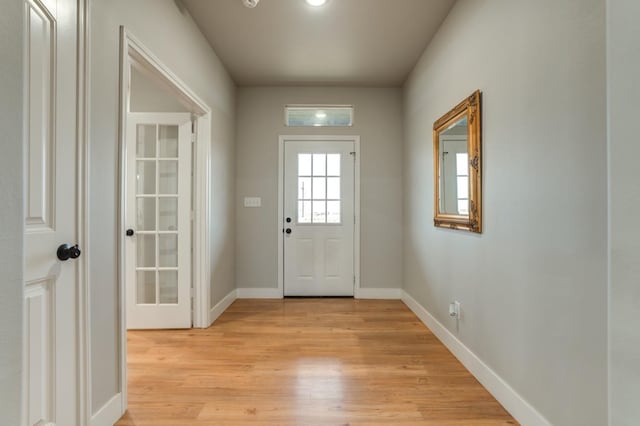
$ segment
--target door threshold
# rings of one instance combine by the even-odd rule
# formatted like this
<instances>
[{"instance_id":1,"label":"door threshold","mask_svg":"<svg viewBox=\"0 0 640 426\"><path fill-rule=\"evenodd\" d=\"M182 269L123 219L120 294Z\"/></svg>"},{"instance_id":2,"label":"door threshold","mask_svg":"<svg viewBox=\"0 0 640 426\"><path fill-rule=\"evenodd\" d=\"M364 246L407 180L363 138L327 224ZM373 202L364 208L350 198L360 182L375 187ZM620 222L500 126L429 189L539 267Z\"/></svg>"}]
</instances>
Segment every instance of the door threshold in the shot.
<instances>
[{"instance_id":1,"label":"door threshold","mask_svg":"<svg viewBox=\"0 0 640 426\"><path fill-rule=\"evenodd\" d=\"M285 299L353 299L356 297L352 296L284 296Z\"/></svg>"}]
</instances>

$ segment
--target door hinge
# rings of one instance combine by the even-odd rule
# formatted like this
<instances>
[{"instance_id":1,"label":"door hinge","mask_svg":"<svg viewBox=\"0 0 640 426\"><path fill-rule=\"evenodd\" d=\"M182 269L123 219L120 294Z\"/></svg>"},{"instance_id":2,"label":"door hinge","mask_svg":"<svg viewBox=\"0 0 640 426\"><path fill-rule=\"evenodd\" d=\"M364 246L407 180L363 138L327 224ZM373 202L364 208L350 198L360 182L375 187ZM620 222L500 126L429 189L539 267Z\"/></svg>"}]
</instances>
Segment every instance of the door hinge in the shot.
<instances>
[{"instance_id":1,"label":"door hinge","mask_svg":"<svg viewBox=\"0 0 640 426\"><path fill-rule=\"evenodd\" d=\"M355 158L356 156L356 152L354 151L348 153Z\"/></svg>"},{"instance_id":2,"label":"door hinge","mask_svg":"<svg viewBox=\"0 0 640 426\"><path fill-rule=\"evenodd\" d=\"M353 283L355 286L356 282L356 277L354 274L353 279Z\"/></svg>"}]
</instances>

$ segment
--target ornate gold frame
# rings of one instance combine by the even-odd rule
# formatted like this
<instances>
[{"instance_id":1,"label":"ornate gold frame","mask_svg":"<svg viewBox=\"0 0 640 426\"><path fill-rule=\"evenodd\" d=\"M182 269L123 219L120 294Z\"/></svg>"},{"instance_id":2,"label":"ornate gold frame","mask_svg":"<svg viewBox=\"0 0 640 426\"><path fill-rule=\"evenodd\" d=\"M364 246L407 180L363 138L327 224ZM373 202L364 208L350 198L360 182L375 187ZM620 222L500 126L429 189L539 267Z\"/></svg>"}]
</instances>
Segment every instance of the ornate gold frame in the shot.
<instances>
[{"instance_id":1,"label":"ornate gold frame","mask_svg":"<svg viewBox=\"0 0 640 426\"><path fill-rule=\"evenodd\" d=\"M477 233L482 233L482 174L481 123L482 118L481 111L481 93L479 89L435 122L433 130L434 168L434 225L438 227L465 230ZM440 190L439 177L440 173L439 150L440 143L439 138L440 133L466 115L468 120L468 137L467 141L469 157L469 216L463 215L440 213L439 208Z\"/></svg>"}]
</instances>

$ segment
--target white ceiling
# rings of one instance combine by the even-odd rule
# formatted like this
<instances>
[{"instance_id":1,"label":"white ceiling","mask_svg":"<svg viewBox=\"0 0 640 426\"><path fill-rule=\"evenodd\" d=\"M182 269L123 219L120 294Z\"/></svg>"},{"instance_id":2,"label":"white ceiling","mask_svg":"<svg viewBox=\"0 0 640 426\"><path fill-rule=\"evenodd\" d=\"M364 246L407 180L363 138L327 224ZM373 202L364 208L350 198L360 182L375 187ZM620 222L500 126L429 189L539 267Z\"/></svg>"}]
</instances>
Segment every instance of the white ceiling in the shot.
<instances>
[{"instance_id":1,"label":"white ceiling","mask_svg":"<svg viewBox=\"0 0 640 426\"><path fill-rule=\"evenodd\" d=\"M310 7L302 0L260 0L258 6L252 9L244 7L241 0L182 0L237 84L241 86L262 85L342 85L365 86L401 86L456 0L329 0L325 6L318 8Z\"/></svg>"}]
</instances>

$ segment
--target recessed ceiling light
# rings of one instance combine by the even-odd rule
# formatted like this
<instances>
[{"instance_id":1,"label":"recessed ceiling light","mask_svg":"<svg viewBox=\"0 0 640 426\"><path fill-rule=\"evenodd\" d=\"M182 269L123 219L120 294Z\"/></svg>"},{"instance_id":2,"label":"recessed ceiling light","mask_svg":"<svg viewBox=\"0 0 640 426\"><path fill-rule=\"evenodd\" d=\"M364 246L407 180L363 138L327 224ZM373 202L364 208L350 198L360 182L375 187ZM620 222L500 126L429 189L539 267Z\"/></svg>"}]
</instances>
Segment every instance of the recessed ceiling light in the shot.
<instances>
[{"instance_id":1,"label":"recessed ceiling light","mask_svg":"<svg viewBox=\"0 0 640 426\"><path fill-rule=\"evenodd\" d=\"M305 0L307 4L311 5L316 7L324 5L327 1L328 0Z\"/></svg>"}]
</instances>

